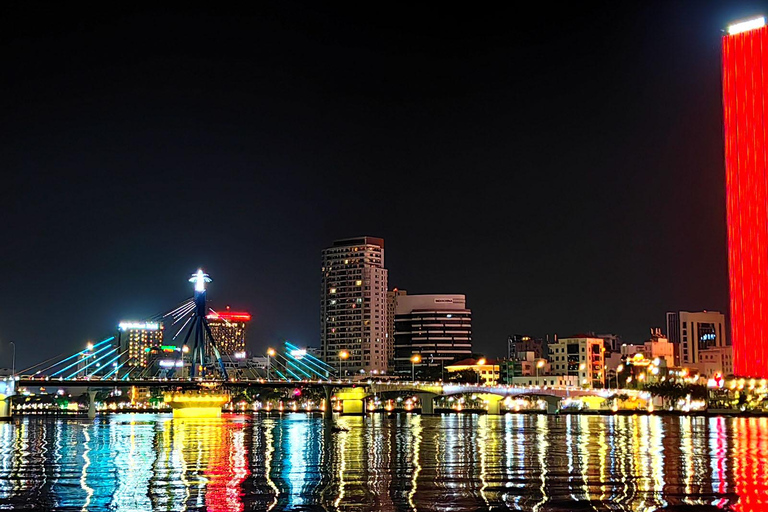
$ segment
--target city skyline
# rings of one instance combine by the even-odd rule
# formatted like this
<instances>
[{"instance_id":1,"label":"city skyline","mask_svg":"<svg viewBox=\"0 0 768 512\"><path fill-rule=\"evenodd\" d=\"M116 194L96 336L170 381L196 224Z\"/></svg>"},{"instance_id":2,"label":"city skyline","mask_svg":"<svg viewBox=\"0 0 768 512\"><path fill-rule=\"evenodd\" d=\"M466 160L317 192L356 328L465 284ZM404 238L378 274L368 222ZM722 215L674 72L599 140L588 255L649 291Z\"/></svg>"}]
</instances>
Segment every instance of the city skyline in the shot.
<instances>
[{"instance_id":1,"label":"city skyline","mask_svg":"<svg viewBox=\"0 0 768 512\"><path fill-rule=\"evenodd\" d=\"M1 35L9 56L3 103L12 130L1 144L10 178L3 191L9 242L0 257L11 293L0 312L1 357L9 358L8 340L19 343L19 365L30 351L54 353L59 346L77 347L113 328L121 318L144 318L190 295L177 277L201 265L213 273L212 300L253 312L253 349L264 348L273 340L287 339L318 346L317 280L320 250L331 240L368 233L388 240L389 284L416 294L462 293L472 305L475 350L504 355L509 333L569 335L585 331L620 333L629 341L639 341L650 326L662 326L667 310L728 310L721 88L720 30L733 20L768 11L761 2L724 7L714 3L600 7L558 12L555 20L534 16L513 29L499 12L464 19L448 12L440 25L425 24L431 13L416 11L408 22L394 13L372 22L354 11L332 13L276 7L212 19L202 10L167 14L137 8L106 20L102 14L10 9ZM195 208L202 209L204 237L188 237L184 223ZM468 26L460 37L452 31L461 18ZM437 78L441 102L431 103ZM204 44L190 36L210 32Z\"/></svg>"}]
</instances>

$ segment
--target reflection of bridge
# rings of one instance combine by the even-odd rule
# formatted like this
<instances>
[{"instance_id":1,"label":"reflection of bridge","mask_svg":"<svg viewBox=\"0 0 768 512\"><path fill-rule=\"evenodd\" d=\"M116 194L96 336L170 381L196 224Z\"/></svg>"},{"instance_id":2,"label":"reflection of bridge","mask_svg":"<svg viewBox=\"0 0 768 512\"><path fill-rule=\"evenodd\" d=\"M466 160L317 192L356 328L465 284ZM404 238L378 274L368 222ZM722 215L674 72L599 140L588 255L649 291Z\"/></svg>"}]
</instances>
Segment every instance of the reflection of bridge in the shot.
<instances>
[{"instance_id":1,"label":"reflection of bridge","mask_svg":"<svg viewBox=\"0 0 768 512\"><path fill-rule=\"evenodd\" d=\"M365 401L376 395L399 394L412 394L420 399L422 414L434 414L434 398L444 396L472 394L486 401L489 415L501 413L500 402L507 397L535 397L546 401L548 414L557 412L562 400L569 398L590 397L610 398L618 393L637 398L641 392L636 390L590 389L558 386L548 387L519 387L499 385L495 386L438 382L367 381L335 380L277 380L255 379L220 381L196 379L132 379L128 380L102 379L69 379L32 376L20 376L17 381L17 387L28 388L62 387L71 388L95 388L136 387L164 390L225 388L231 390L249 388L278 389L310 388L321 389L324 393L326 401L325 413L329 418L332 414L330 400L333 395L340 401L342 414L362 414L365 410Z\"/></svg>"}]
</instances>

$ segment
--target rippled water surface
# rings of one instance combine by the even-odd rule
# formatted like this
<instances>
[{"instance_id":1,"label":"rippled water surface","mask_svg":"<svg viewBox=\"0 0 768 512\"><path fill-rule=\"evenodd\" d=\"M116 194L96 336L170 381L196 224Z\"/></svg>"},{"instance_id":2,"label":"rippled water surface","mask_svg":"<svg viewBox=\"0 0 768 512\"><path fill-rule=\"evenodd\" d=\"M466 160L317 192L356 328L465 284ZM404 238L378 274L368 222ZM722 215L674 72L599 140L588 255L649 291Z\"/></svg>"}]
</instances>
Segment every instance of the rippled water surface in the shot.
<instances>
[{"instance_id":1,"label":"rippled water surface","mask_svg":"<svg viewBox=\"0 0 768 512\"><path fill-rule=\"evenodd\" d=\"M636 416L541 416L531 415L475 416L470 415L341 417L336 423L345 430L328 430L320 417L297 413L279 416L230 416L217 420L175 420L169 415L110 415L94 421L50 418L24 418L0 425L0 508L11 509L100 511L197 510L227 511L254 510L420 510L453 511L476 510L653 510L674 505L705 504L742 511L768 510L768 438L768 418L727 418Z\"/></svg>"}]
</instances>

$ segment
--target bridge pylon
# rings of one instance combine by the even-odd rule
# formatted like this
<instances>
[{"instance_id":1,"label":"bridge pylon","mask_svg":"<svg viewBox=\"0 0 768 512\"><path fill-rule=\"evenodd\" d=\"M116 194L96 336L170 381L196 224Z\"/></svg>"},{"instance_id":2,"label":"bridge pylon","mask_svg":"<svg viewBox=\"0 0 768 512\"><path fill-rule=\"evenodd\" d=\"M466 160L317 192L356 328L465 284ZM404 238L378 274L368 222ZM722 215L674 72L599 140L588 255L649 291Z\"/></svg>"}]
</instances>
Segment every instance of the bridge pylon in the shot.
<instances>
[{"instance_id":1,"label":"bridge pylon","mask_svg":"<svg viewBox=\"0 0 768 512\"><path fill-rule=\"evenodd\" d=\"M216 357L221 376L224 380L228 380L228 376L215 340L211 332L207 319L207 301L205 284L212 279L200 269L188 280L195 284L195 293L194 297L195 307L192 319L184 339L184 343L186 347L190 338L194 332L193 343L191 353L190 378L205 376L206 364L206 356L210 351Z\"/></svg>"}]
</instances>

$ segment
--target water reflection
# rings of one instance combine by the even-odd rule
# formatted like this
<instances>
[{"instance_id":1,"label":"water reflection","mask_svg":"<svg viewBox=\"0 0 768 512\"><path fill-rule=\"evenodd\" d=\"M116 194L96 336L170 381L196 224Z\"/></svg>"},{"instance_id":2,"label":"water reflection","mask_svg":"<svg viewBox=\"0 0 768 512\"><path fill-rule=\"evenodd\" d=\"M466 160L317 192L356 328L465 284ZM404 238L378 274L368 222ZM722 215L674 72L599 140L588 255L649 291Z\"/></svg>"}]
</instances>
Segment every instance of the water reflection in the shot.
<instances>
[{"instance_id":1,"label":"water reflection","mask_svg":"<svg viewBox=\"0 0 768 512\"><path fill-rule=\"evenodd\" d=\"M768 418L747 418L636 416L451 415L432 417L409 415L338 418L338 430L327 430L321 418L299 412L280 416L231 416L216 420L174 420L168 415L113 415L93 421L28 417L0 425L0 508L97 511L196 510L229 511L264 510L422 510L448 511L496 509L552 511L559 510L653 510L670 505L707 504L741 511L758 510L768 501L768 456Z\"/></svg>"}]
</instances>

